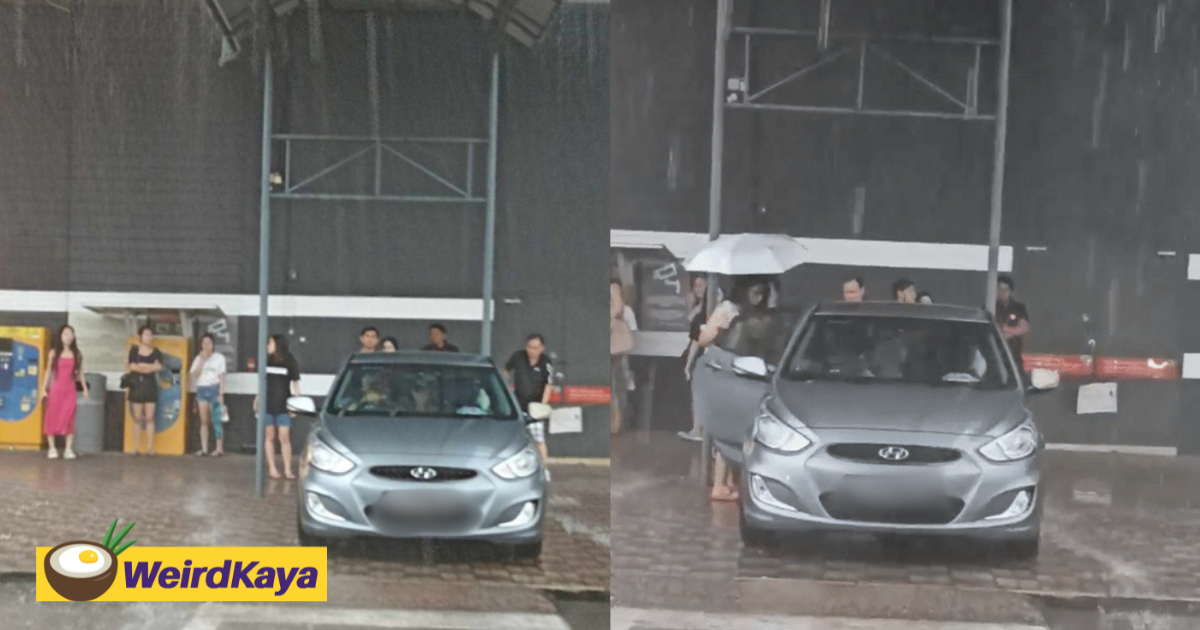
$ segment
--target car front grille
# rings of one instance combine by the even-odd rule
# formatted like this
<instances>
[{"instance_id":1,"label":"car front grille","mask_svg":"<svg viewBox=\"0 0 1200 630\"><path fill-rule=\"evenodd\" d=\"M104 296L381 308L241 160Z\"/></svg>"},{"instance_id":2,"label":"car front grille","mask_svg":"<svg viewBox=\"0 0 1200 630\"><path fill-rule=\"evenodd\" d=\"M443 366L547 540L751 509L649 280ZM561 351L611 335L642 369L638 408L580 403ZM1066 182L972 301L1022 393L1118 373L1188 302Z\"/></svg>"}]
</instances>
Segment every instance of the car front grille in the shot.
<instances>
[{"instance_id":1,"label":"car front grille","mask_svg":"<svg viewBox=\"0 0 1200 630\"><path fill-rule=\"evenodd\" d=\"M956 461L962 457L960 451L954 449L924 446L906 445L851 443L830 445L827 449L829 455L841 459L865 463L898 465L931 464L942 464ZM881 453L887 449L898 449L902 449L907 453L907 457L901 460L886 459Z\"/></svg>"},{"instance_id":2,"label":"car front grille","mask_svg":"<svg viewBox=\"0 0 1200 630\"><path fill-rule=\"evenodd\" d=\"M827 513L834 519L871 523L911 525L943 525L952 522L964 508L963 500L951 497L943 497L892 505L862 500L842 493L829 492L820 496L820 500Z\"/></svg>"},{"instance_id":3,"label":"car front grille","mask_svg":"<svg viewBox=\"0 0 1200 630\"><path fill-rule=\"evenodd\" d=\"M466 469L429 466L376 466L370 469L371 474L377 477L388 479L431 483L453 481L461 481L471 479L477 476L477 471ZM432 470L435 475L428 478L428 471ZM423 469L414 474L415 469Z\"/></svg>"}]
</instances>

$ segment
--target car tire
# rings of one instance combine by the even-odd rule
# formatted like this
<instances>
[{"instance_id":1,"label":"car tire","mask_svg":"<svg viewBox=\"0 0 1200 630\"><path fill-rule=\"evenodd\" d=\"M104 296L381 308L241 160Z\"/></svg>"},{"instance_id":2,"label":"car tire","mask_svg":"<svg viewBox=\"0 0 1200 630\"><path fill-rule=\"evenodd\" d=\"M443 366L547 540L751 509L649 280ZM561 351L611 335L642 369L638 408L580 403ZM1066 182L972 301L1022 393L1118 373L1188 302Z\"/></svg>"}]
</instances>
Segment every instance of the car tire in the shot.
<instances>
[{"instance_id":1,"label":"car tire","mask_svg":"<svg viewBox=\"0 0 1200 630\"><path fill-rule=\"evenodd\" d=\"M511 546L514 558L521 560L537 560L540 556L542 552L543 542L539 541L535 543L519 544Z\"/></svg>"},{"instance_id":2,"label":"car tire","mask_svg":"<svg viewBox=\"0 0 1200 630\"><path fill-rule=\"evenodd\" d=\"M739 525L740 537L744 547L750 549L772 550L776 545L777 540L775 536L772 532L754 526L749 523L745 517L745 511L739 500Z\"/></svg>"}]
</instances>

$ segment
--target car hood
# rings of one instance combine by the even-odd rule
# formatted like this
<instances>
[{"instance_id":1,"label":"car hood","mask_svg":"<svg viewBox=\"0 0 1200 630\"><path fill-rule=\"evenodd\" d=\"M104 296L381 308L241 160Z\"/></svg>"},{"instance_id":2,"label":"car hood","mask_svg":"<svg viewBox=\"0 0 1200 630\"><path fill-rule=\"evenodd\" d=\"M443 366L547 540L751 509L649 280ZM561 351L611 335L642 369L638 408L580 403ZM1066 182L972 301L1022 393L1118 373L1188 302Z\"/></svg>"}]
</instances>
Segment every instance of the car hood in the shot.
<instances>
[{"instance_id":1,"label":"car hood","mask_svg":"<svg viewBox=\"0 0 1200 630\"><path fill-rule=\"evenodd\" d=\"M813 381L809 382L793 382L777 379L775 391L777 402L796 419L810 429L843 429L892 430L970 435L999 435L1024 419L1023 393L1018 390L998 391L983 391L962 387L935 387L898 383L861 384Z\"/></svg>"},{"instance_id":2,"label":"car hood","mask_svg":"<svg viewBox=\"0 0 1200 630\"><path fill-rule=\"evenodd\" d=\"M439 455L492 458L498 457L523 436L525 429L522 422L475 418L400 418L358 416L350 418L325 417L324 430L352 453L367 455L389 454L408 455Z\"/></svg>"}]
</instances>

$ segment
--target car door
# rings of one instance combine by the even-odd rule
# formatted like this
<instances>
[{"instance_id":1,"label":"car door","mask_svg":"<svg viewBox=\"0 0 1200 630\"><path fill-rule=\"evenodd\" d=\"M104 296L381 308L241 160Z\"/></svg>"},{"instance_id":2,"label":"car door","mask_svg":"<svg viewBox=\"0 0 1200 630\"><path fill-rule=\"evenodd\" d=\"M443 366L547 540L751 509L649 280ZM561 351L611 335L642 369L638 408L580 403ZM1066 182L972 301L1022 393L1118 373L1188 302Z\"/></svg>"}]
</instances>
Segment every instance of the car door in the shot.
<instances>
[{"instance_id":1,"label":"car door","mask_svg":"<svg viewBox=\"0 0 1200 630\"><path fill-rule=\"evenodd\" d=\"M800 313L789 310L781 310L758 316L737 318L717 339L698 361L693 372L692 392L697 419L713 439L732 444L740 444L749 433L759 404L769 387L769 381L735 373L734 362L741 357L758 357L773 369L778 363Z\"/></svg>"}]
</instances>

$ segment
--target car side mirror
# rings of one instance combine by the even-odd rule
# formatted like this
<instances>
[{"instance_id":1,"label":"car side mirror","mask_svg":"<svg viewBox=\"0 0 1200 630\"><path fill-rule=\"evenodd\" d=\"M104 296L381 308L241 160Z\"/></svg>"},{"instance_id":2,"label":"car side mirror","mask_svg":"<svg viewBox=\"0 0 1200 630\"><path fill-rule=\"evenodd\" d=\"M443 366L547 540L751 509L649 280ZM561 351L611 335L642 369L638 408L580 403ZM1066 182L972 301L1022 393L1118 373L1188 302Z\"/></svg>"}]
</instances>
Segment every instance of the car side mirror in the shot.
<instances>
[{"instance_id":1,"label":"car side mirror","mask_svg":"<svg viewBox=\"0 0 1200 630\"><path fill-rule=\"evenodd\" d=\"M309 397L294 396L287 400L287 408L289 412L306 416L317 416L317 410L315 401Z\"/></svg>"},{"instance_id":2,"label":"car side mirror","mask_svg":"<svg viewBox=\"0 0 1200 630\"><path fill-rule=\"evenodd\" d=\"M737 376L754 380L758 380L765 381L769 379L771 371L769 367L764 360L758 357L746 356L748 357L740 357L734 360L732 366L732 372Z\"/></svg>"},{"instance_id":3,"label":"car side mirror","mask_svg":"<svg viewBox=\"0 0 1200 630\"><path fill-rule=\"evenodd\" d=\"M1057 388L1060 383L1060 375L1055 371L1042 368L1034 368L1030 374L1030 383L1027 391L1031 393L1041 393L1051 391Z\"/></svg>"},{"instance_id":4,"label":"car side mirror","mask_svg":"<svg viewBox=\"0 0 1200 630\"><path fill-rule=\"evenodd\" d=\"M553 408L549 405L541 403L529 403L529 415L532 420L537 421L547 420L550 416Z\"/></svg>"}]
</instances>

